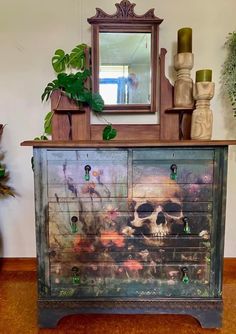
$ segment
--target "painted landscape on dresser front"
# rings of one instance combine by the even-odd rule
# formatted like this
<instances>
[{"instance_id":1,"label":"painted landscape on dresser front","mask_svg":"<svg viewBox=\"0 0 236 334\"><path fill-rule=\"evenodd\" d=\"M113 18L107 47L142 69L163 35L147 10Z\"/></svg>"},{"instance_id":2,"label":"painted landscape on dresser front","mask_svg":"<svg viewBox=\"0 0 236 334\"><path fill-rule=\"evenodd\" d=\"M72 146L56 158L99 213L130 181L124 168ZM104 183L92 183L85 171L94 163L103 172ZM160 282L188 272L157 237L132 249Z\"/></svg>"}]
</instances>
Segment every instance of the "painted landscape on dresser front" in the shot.
<instances>
[{"instance_id":1,"label":"painted landscape on dresser front","mask_svg":"<svg viewBox=\"0 0 236 334\"><path fill-rule=\"evenodd\" d=\"M149 157L139 156L139 152L130 160L128 150L93 150L89 151L48 151L48 167L47 188L49 204L48 213L49 226L50 292L52 296L69 298L75 296L83 298L104 297L155 297L190 296L203 297L210 296L210 240L212 220L213 174L213 164L210 150L205 156L187 160L175 155L164 159L161 155Z\"/></svg>"}]
</instances>

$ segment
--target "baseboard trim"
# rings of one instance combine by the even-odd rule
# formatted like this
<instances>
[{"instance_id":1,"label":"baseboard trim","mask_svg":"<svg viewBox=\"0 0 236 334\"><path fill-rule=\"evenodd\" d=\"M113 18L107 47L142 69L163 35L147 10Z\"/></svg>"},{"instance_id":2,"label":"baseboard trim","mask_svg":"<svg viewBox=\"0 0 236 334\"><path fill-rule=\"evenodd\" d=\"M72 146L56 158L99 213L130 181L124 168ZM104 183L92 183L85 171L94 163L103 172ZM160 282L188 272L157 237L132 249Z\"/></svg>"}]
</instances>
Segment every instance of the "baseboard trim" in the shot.
<instances>
[{"instance_id":1,"label":"baseboard trim","mask_svg":"<svg viewBox=\"0 0 236 334\"><path fill-rule=\"evenodd\" d=\"M0 258L0 271L27 271L36 271L37 263L37 262L36 258Z\"/></svg>"},{"instance_id":2,"label":"baseboard trim","mask_svg":"<svg viewBox=\"0 0 236 334\"><path fill-rule=\"evenodd\" d=\"M36 271L37 263L37 259L35 258L0 258L0 271ZM224 274L232 274L234 277L236 270L236 258L224 258Z\"/></svg>"}]
</instances>

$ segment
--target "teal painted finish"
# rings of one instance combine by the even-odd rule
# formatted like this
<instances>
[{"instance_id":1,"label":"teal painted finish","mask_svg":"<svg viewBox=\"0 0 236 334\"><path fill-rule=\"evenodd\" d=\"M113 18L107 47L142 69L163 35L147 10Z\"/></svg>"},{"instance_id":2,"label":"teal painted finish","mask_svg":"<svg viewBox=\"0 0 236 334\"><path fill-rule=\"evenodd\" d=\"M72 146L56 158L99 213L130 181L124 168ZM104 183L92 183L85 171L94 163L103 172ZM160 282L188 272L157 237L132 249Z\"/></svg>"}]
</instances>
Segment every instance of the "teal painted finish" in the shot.
<instances>
[{"instance_id":1,"label":"teal painted finish","mask_svg":"<svg viewBox=\"0 0 236 334\"><path fill-rule=\"evenodd\" d=\"M40 295L63 299L73 298L80 299L103 297L116 298L147 298L196 297L207 298L221 295L222 236L224 223L225 184L224 175L226 169L224 147L205 149L166 148L154 149L81 149L55 150L35 149L35 169L37 239L39 264ZM85 179L85 168L88 164L91 168L88 175ZM175 178L171 176L173 163L176 165ZM215 247L217 242L220 246L220 250Z\"/></svg>"}]
</instances>

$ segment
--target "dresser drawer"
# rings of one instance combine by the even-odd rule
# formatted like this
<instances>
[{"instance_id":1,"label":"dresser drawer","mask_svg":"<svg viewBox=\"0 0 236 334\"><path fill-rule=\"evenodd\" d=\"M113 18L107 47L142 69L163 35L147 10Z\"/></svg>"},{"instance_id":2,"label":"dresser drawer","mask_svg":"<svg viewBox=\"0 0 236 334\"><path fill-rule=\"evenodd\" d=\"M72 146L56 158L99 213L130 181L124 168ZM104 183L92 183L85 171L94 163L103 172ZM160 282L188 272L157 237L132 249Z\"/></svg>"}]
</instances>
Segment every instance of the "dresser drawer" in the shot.
<instances>
[{"instance_id":1,"label":"dresser drawer","mask_svg":"<svg viewBox=\"0 0 236 334\"><path fill-rule=\"evenodd\" d=\"M207 201L212 201L213 193L213 189L212 184L178 184L174 181L164 184L156 184L148 183L144 184L142 183L138 183L133 185L133 198L144 198L149 199L147 198L153 199L151 198L165 199L165 200L176 197L180 200L189 201L198 201L202 202Z\"/></svg>"},{"instance_id":2,"label":"dresser drawer","mask_svg":"<svg viewBox=\"0 0 236 334\"><path fill-rule=\"evenodd\" d=\"M92 182L83 183L83 184L74 183L70 177L64 184L48 184L48 196L51 202L53 198L57 199L66 198L70 199L78 197L90 199L91 198L95 199L104 198L126 198L128 195L128 189L127 184L121 183L103 184L99 184Z\"/></svg>"},{"instance_id":3,"label":"dresser drawer","mask_svg":"<svg viewBox=\"0 0 236 334\"><path fill-rule=\"evenodd\" d=\"M132 176L133 188L133 197L148 198L172 198L176 197L181 200L190 201L212 201L213 191L212 184L213 182L214 150L176 150L172 149L160 150L134 150L133 155L133 172Z\"/></svg>"},{"instance_id":4,"label":"dresser drawer","mask_svg":"<svg viewBox=\"0 0 236 334\"><path fill-rule=\"evenodd\" d=\"M48 196L51 198L57 196L58 198L71 197L89 197L99 198L122 197L127 197L127 151L111 150L90 150L82 151L84 150L66 151L60 150L51 151L47 151L47 165L48 163L47 174Z\"/></svg>"},{"instance_id":5,"label":"dresser drawer","mask_svg":"<svg viewBox=\"0 0 236 334\"><path fill-rule=\"evenodd\" d=\"M171 263L163 265L150 263L130 259L123 262L114 263L114 262L83 262L77 262L51 263L51 295L57 297L66 297L77 296L81 298L100 297L141 297L148 296L150 292L157 297L190 296L194 297L209 296L209 267L207 263L203 264L197 264L185 263L179 264Z\"/></svg>"},{"instance_id":6,"label":"dresser drawer","mask_svg":"<svg viewBox=\"0 0 236 334\"><path fill-rule=\"evenodd\" d=\"M130 224L134 230L134 234L149 235L162 237L170 235L185 236L183 235L189 236L196 235L204 236L205 239L209 239L212 231L212 203L208 202L181 202L178 198L158 199L144 199L143 201L136 197L133 202L132 213Z\"/></svg>"},{"instance_id":7,"label":"dresser drawer","mask_svg":"<svg viewBox=\"0 0 236 334\"><path fill-rule=\"evenodd\" d=\"M50 253L60 256L60 253L70 253L77 258L90 253L94 253L98 254L105 251L111 256L113 260L118 258L113 258L113 256L121 256L128 258L130 255L135 254L139 256L144 251L149 253L156 254L155 258L160 262L163 254L172 252L184 254L185 252L194 254L197 253L208 252L211 243L202 236L174 236L172 235L164 237L144 236L140 235L126 236L114 231L107 231L98 236L94 235L74 234L51 234L49 238Z\"/></svg>"},{"instance_id":8,"label":"dresser drawer","mask_svg":"<svg viewBox=\"0 0 236 334\"><path fill-rule=\"evenodd\" d=\"M55 235L71 234L98 235L105 231L113 230L121 233L122 231L130 222L132 214L129 210L129 202L120 197L118 198L112 198L108 200L103 198L85 199L87 198L77 198L72 201L65 199L61 199L58 201L49 202L49 234L53 240Z\"/></svg>"},{"instance_id":9,"label":"dresser drawer","mask_svg":"<svg viewBox=\"0 0 236 334\"><path fill-rule=\"evenodd\" d=\"M108 161L104 160L103 161L89 160L80 160L78 161L48 161L48 184L64 184L66 179L70 178L74 180L72 182L81 184L91 182L101 184L123 183L127 183L127 161L125 160ZM88 182L85 178L86 171L85 170L85 166L90 166L89 177Z\"/></svg>"},{"instance_id":10,"label":"dresser drawer","mask_svg":"<svg viewBox=\"0 0 236 334\"><path fill-rule=\"evenodd\" d=\"M117 263L122 260L125 261L128 259L136 259L136 258L140 261L150 261L150 259L157 264L178 263L204 263L210 259L210 255L209 248L205 247L189 247L187 248L170 246L168 247L160 247L155 249L139 247L130 249L121 249L117 251L113 248L106 256L107 262L115 262ZM87 243L87 248L84 243L83 247L77 249L73 244L71 239L72 247L57 248L51 249L49 254L50 256L51 263L68 263L77 261L78 262L90 262L92 263L101 261L101 255L104 251L106 254L106 250L102 249L96 249L89 246L93 243Z\"/></svg>"},{"instance_id":11,"label":"dresser drawer","mask_svg":"<svg viewBox=\"0 0 236 334\"><path fill-rule=\"evenodd\" d=\"M198 184L211 184L213 181L213 160L174 160L141 160L133 162L133 184L142 184L146 185L153 184L169 184L173 183L173 167L176 171L175 181L176 183L191 184L195 183Z\"/></svg>"}]
</instances>

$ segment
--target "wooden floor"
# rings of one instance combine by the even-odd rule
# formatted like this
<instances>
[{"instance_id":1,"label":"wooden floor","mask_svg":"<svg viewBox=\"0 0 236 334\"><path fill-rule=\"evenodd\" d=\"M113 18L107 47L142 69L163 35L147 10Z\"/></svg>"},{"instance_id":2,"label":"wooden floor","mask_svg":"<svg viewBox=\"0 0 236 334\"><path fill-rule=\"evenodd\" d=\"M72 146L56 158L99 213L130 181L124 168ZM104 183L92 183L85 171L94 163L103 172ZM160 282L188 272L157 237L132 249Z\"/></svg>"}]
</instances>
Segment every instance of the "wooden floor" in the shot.
<instances>
[{"instance_id":1,"label":"wooden floor","mask_svg":"<svg viewBox=\"0 0 236 334\"><path fill-rule=\"evenodd\" d=\"M224 280L224 315L223 328L220 330L208 329L202 329L197 321L190 316L164 315L91 315L72 316L62 319L56 329L42 329L38 330L37 325L36 290L36 275L35 271L0 271L0 334L29 334L33 333L48 334L74 334L72 333L81 334L135 334L158 334L189 334L212 333L232 334L236 333L236 270L235 265L230 264L225 265Z\"/></svg>"}]
</instances>

